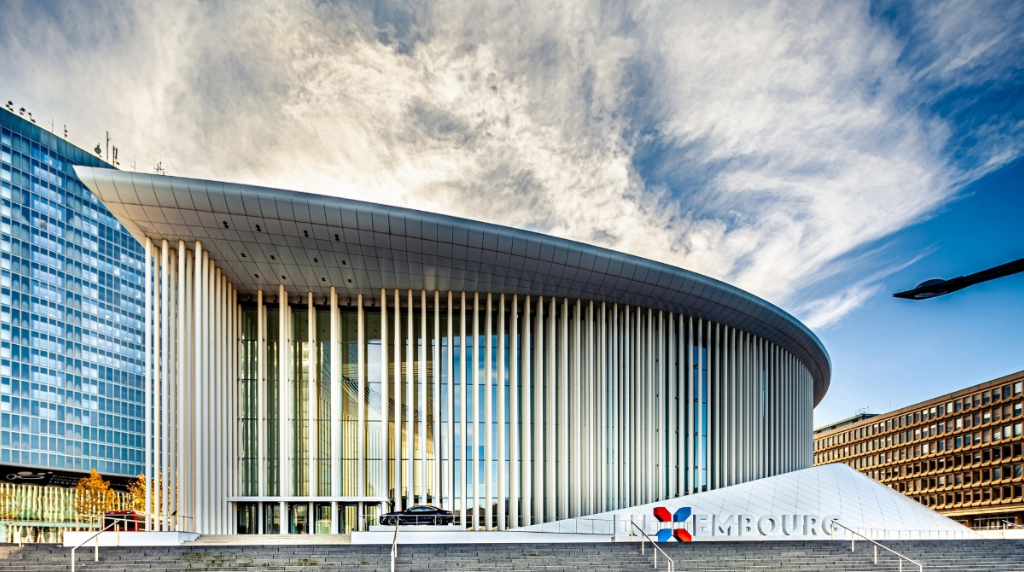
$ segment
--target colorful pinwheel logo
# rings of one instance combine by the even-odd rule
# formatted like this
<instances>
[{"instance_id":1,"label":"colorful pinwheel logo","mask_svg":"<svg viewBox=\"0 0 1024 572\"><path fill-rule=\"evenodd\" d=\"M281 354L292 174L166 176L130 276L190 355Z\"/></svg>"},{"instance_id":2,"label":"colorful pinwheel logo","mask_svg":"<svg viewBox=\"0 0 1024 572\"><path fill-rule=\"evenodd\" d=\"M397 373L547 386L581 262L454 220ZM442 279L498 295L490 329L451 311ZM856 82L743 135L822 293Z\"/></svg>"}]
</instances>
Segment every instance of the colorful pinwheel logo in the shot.
<instances>
[{"instance_id":1,"label":"colorful pinwheel logo","mask_svg":"<svg viewBox=\"0 0 1024 572\"><path fill-rule=\"evenodd\" d=\"M658 531L657 538L659 542L669 542L673 537L680 542L691 542L692 538L689 532L682 527L683 523L691 516L691 507L680 507L673 515L664 507L655 507L653 513L656 519L662 523L670 522L672 527L662 529Z\"/></svg>"}]
</instances>

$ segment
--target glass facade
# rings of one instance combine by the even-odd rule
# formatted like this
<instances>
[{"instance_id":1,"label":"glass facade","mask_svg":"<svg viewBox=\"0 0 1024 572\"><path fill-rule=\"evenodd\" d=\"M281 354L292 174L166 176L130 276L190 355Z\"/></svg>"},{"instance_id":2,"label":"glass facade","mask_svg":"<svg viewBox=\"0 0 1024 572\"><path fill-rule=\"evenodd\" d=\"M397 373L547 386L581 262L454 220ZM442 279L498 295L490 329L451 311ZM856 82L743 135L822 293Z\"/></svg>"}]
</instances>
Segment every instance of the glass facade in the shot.
<instances>
[{"instance_id":1,"label":"glass facade","mask_svg":"<svg viewBox=\"0 0 1024 572\"><path fill-rule=\"evenodd\" d=\"M94 468L105 474L132 476L141 473L143 461L143 253L140 245L76 177L72 165L110 167L106 163L7 110L0 110L0 166L2 170L2 207L0 239L0 463L43 468L84 471Z\"/></svg>"},{"instance_id":2,"label":"glass facade","mask_svg":"<svg viewBox=\"0 0 1024 572\"><path fill-rule=\"evenodd\" d=\"M474 528L529 525L607 507L627 506L669 492L687 494L709 489L724 446L713 444L713 426L726 427L720 412L741 408L744 428L768 435L776 412L768 406L768 392L786 389L782 362L764 342L729 337L706 321L679 316L677 321L631 308L592 311L565 303L542 307L530 319L527 306L473 304L427 309L399 298L400 306L364 307L362 333L357 308L340 305L333 332L330 307L293 302L286 307L288 402L280 409L290 416L290 436L281 439L274 428L276 352L278 302L265 303L267 368L267 495L259 495L256 471L261 446L258 434L258 308L250 303L242 305L239 372L242 496L309 497L298 502L284 501L287 531L299 534L332 530L330 503L316 502L317 497L332 497L338 504L338 530L346 532L357 526L359 498L387 499L364 503L364 518L371 524L379 510L400 510L416 504L433 504L452 509L460 523ZM580 455L597 454L600 431L608 439L623 439L621 458L606 460L606 469L580 465ZM515 495L509 474L515 464L524 481L534 480L536 509L531 517ZM605 479L604 497L588 507L571 500L582 479ZM274 485L279 454L288 461L288 488L279 496ZM340 418L332 418L332 363L339 364ZM265 505L265 531L279 530L281 515L274 500ZM244 503L238 529L250 531L257 506ZM661 423L679 427L662 445L642 446L647 441L660 439ZM751 453L750 470L765 456ZM516 515L516 520L499 523L499 515ZM387 442L386 472L380 453ZM607 381L602 387L593 384L598 375ZM360 405L360 381L366 392ZM331 466L337 454L337 474ZM341 352L333 363L331 351Z\"/></svg>"}]
</instances>

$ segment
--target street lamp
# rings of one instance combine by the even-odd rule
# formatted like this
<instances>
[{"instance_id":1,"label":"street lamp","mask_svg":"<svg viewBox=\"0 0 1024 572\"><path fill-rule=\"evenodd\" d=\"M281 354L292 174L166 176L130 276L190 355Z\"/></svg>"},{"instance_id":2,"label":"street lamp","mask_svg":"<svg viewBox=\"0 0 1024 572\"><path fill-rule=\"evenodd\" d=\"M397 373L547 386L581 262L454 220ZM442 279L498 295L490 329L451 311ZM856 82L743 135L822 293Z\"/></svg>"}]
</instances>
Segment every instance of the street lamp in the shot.
<instances>
[{"instance_id":1,"label":"street lamp","mask_svg":"<svg viewBox=\"0 0 1024 572\"><path fill-rule=\"evenodd\" d=\"M965 276L960 276L949 280L937 279L928 280L917 285L914 289L894 294L894 297L912 300L921 300L935 297L957 291L972 285L1017 273L1024 272L1024 257L1017 260L998 266Z\"/></svg>"}]
</instances>

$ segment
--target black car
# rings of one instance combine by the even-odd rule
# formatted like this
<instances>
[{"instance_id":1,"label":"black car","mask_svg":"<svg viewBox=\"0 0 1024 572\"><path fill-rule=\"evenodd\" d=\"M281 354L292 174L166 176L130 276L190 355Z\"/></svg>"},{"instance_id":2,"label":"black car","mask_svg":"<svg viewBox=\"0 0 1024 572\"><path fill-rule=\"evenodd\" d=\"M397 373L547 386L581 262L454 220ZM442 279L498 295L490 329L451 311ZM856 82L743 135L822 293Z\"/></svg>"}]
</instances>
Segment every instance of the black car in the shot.
<instances>
[{"instance_id":1,"label":"black car","mask_svg":"<svg viewBox=\"0 0 1024 572\"><path fill-rule=\"evenodd\" d=\"M407 508L405 511L388 513L381 516L379 520L381 524L385 526L404 525L446 525L454 523L454 516L452 512L444 510L428 505L418 505Z\"/></svg>"}]
</instances>

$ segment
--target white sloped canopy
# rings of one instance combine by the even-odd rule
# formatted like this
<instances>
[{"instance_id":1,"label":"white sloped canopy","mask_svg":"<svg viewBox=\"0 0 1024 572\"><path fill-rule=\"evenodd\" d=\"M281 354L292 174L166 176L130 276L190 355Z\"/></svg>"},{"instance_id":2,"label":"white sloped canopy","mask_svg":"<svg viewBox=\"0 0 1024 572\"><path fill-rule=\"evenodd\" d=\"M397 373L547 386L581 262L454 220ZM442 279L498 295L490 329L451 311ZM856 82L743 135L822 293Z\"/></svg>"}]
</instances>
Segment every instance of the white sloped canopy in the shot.
<instances>
[{"instance_id":1,"label":"white sloped canopy","mask_svg":"<svg viewBox=\"0 0 1024 572\"><path fill-rule=\"evenodd\" d=\"M895 539L899 530L906 537L925 537L947 533L959 535L970 534L969 529L908 497L879 483L844 464L835 463L801 470L720 489L588 516L526 527L520 530L533 531L572 531L604 533L616 518L620 524L619 534L628 534L628 522L644 523L649 534L660 527L653 515L655 507L665 507L671 515L682 507L689 507L694 515L714 515L721 518L736 515L750 516L755 524L762 516L814 515L823 520L831 516L845 526L882 538L886 530ZM730 536L729 540L764 540L766 536L756 533L745 536ZM693 531L695 519L691 516L685 524L686 530ZM778 528L770 537L777 538L785 536ZM819 527L813 537L826 538ZM697 534L696 539L712 539L705 535ZM808 538L801 534L793 534L790 538Z\"/></svg>"}]
</instances>

